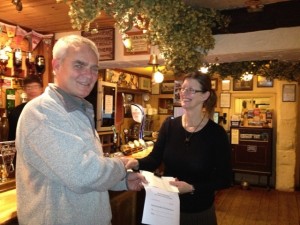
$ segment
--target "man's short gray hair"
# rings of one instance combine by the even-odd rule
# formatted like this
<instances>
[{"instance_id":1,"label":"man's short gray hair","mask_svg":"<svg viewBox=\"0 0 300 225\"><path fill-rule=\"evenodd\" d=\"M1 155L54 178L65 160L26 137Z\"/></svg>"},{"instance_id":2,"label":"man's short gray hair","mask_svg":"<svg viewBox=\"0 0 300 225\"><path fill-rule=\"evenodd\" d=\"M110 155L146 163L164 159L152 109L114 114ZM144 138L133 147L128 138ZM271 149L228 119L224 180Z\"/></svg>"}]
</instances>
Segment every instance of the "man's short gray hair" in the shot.
<instances>
[{"instance_id":1,"label":"man's short gray hair","mask_svg":"<svg viewBox=\"0 0 300 225\"><path fill-rule=\"evenodd\" d=\"M67 36L61 37L55 44L53 48L52 55L53 53L53 59L62 60L63 60L69 48L72 47L84 45L86 45L94 52L97 57L98 61L99 61L100 56L96 45L94 42L87 38L83 37L79 35L69 35Z\"/></svg>"}]
</instances>

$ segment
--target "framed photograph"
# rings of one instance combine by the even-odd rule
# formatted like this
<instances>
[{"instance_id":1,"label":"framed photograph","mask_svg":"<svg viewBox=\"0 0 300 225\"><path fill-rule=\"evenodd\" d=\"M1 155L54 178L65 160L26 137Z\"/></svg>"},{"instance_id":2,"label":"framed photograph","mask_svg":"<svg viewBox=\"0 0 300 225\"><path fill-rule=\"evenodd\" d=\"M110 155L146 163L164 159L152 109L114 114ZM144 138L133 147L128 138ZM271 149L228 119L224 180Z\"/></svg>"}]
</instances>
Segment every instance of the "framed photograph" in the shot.
<instances>
[{"instance_id":1,"label":"framed photograph","mask_svg":"<svg viewBox=\"0 0 300 225\"><path fill-rule=\"evenodd\" d=\"M172 115L173 113L173 99L171 98L159 98L158 101L158 114L165 115Z\"/></svg>"},{"instance_id":2,"label":"framed photograph","mask_svg":"<svg viewBox=\"0 0 300 225\"><path fill-rule=\"evenodd\" d=\"M258 74L257 79L257 87L273 87L273 79L268 78L263 76L259 76Z\"/></svg>"},{"instance_id":3,"label":"framed photograph","mask_svg":"<svg viewBox=\"0 0 300 225\"><path fill-rule=\"evenodd\" d=\"M131 55L146 54L150 54L150 46L147 39L146 34L145 34L141 31L137 31L139 32L130 32L126 33L131 42L131 49L127 49L124 45L124 55Z\"/></svg>"},{"instance_id":4,"label":"framed photograph","mask_svg":"<svg viewBox=\"0 0 300 225\"><path fill-rule=\"evenodd\" d=\"M174 105L179 106L181 105L180 100L180 89L182 84L182 80L175 80L174 83Z\"/></svg>"},{"instance_id":5,"label":"framed photograph","mask_svg":"<svg viewBox=\"0 0 300 225\"><path fill-rule=\"evenodd\" d=\"M282 101L285 102L295 102L296 100L296 84L283 84L282 95Z\"/></svg>"},{"instance_id":6,"label":"framed photograph","mask_svg":"<svg viewBox=\"0 0 300 225\"><path fill-rule=\"evenodd\" d=\"M233 91L249 91L253 90L253 79L252 79L248 81L246 81L242 79L234 79L233 82Z\"/></svg>"},{"instance_id":7,"label":"framed photograph","mask_svg":"<svg viewBox=\"0 0 300 225\"><path fill-rule=\"evenodd\" d=\"M223 108L230 108L231 102L231 94L229 93L221 93L220 98L220 107Z\"/></svg>"},{"instance_id":8,"label":"framed photograph","mask_svg":"<svg viewBox=\"0 0 300 225\"><path fill-rule=\"evenodd\" d=\"M213 90L217 90L218 83L218 79L216 77L215 79L211 79L211 87Z\"/></svg>"},{"instance_id":9,"label":"framed photograph","mask_svg":"<svg viewBox=\"0 0 300 225\"><path fill-rule=\"evenodd\" d=\"M151 94L156 95L160 94L160 84L158 83L152 83Z\"/></svg>"},{"instance_id":10,"label":"framed photograph","mask_svg":"<svg viewBox=\"0 0 300 225\"><path fill-rule=\"evenodd\" d=\"M115 32L114 28L107 28L103 29L99 29L98 32L99 33L93 34L90 32L82 32L82 36L86 37L91 40L95 43L98 49L100 56L100 61L114 60L115 54L114 55L115 41L114 43L115 37L114 39Z\"/></svg>"},{"instance_id":11,"label":"framed photograph","mask_svg":"<svg viewBox=\"0 0 300 225\"><path fill-rule=\"evenodd\" d=\"M174 81L166 81L162 83L161 82L160 90L160 94L173 94L174 90Z\"/></svg>"},{"instance_id":12,"label":"framed photograph","mask_svg":"<svg viewBox=\"0 0 300 225\"><path fill-rule=\"evenodd\" d=\"M224 91L230 91L230 85L231 83L229 79L225 79L227 80L222 80L222 84L221 82L222 86L221 90Z\"/></svg>"},{"instance_id":13,"label":"framed photograph","mask_svg":"<svg viewBox=\"0 0 300 225\"><path fill-rule=\"evenodd\" d=\"M139 89L144 90L152 91L151 90L151 80L150 78L140 77L139 78Z\"/></svg>"}]
</instances>

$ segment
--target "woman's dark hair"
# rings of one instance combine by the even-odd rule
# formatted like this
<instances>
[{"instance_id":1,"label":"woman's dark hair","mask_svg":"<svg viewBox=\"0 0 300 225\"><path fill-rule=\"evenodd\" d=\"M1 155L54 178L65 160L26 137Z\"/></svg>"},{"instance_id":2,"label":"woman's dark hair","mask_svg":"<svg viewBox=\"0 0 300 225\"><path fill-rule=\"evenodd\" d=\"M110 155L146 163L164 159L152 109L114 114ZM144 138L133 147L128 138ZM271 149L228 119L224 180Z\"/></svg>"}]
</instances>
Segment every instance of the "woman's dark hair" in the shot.
<instances>
[{"instance_id":1,"label":"woman's dark hair","mask_svg":"<svg viewBox=\"0 0 300 225\"><path fill-rule=\"evenodd\" d=\"M43 83L41 79L39 79L41 78L35 75L30 75L32 76L28 76L24 79L23 84L25 86L32 83L37 83L41 85L41 87L43 87Z\"/></svg>"},{"instance_id":2,"label":"woman's dark hair","mask_svg":"<svg viewBox=\"0 0 300 225\"><path fill-rule=\"evenodd\" d=\"M215 107L217 103L217 96L215 92L216 91L212 89L211 84L211 77L198 71L194 71L196 72L191 72L185 75L183 79L183 81L186 79L193 79L197 80L201 87L201 90L210 92L210 95L207 100L203 103L203 107L205 108L208 113L209 116L212 116Z\"/></svg>"}]
</instances>

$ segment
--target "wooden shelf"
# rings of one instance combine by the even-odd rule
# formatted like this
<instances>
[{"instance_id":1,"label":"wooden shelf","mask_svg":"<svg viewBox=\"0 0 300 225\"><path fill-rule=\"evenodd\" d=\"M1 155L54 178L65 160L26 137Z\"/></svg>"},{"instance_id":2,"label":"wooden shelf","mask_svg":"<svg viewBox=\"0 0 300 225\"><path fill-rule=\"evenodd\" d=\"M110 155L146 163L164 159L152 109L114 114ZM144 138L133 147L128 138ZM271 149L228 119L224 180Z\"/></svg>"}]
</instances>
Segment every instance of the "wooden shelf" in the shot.
<instances>
[{"instance_id":1,"label":"wooden shelf","mask_svg":"<svg viewBox=\"0 0 300 225\"><path fill-rule=\"evenodd\" d=\"M137 89L130 89L121 87L117 87L117 92L119 93L121 92L133 94L138 94L149 93L151 92L147 90Z\"/></svg>"},{"instance_id":2,"label":"wooden shelf","mask_svg":"<svg viewBox=\"0 0 300 225\"><path fill-rule=\"evenodd\" d=\"M99 135L103 150L104 153L110 153L112 151L114 143L113 142L113 134L114 136L113 132L98 132L98 136Z\"/></svg>"}]
</instances>

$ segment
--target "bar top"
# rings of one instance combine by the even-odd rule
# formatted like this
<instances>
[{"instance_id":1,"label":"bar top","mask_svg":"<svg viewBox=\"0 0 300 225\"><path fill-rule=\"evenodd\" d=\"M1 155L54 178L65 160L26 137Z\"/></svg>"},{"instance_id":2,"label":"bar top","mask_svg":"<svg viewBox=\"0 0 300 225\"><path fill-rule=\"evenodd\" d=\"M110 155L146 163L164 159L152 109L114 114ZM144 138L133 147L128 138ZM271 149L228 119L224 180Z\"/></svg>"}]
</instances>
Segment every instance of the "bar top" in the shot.
<instances>
[{"instance_id":1,"label":"bar top","mask_svg":"<svg viewBox=\"0 0 300 225\"><path fill-rule=\"evenodd\" d=\"M16 189L14 189L1 193L0 194L0 224L1 224L12 219L16 217L17 215L16 193Z\"/></svg>"}]
</instances>

